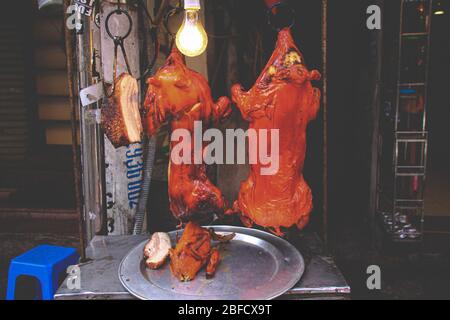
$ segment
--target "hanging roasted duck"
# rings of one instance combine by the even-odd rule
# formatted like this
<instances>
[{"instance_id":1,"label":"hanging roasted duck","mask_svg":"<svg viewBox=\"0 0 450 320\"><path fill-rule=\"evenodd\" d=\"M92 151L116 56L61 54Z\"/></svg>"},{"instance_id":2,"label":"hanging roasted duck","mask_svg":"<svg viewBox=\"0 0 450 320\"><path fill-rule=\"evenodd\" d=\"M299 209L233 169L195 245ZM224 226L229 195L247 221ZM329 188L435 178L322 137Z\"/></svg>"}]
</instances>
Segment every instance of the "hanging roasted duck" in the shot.
<instances>
[{"instance_id":1,"label":"hanging roasted duck","mask_svg":"<svg viewBox=\"0 0 450 320\"><path fill-rule=\"evenodd\" d=\"M208 84L204 76L186 67L183 57L175 46L165 64L156 74L147 81L149 85L144 105L145 113L144 125L149 136L154 136L165 121L169 123L171 133L178 129L183 129L188 131L193 139L171 142L171 149L177 146L184 150L189 150L188 162L175 163L171 157L169 165L169 172L168 176L170 209L174 216L181 222L187 222L193 220L200 220L213 214L220 214L224 212L224 199L220 190L210 182L206 173L206 166L201 160L199 165L194 156L194 123L201 120L203 128L208 128L211 124L216 123L226 118L231 112L229 99L225 97L220 98L217 103L213 102ZM202 144L201 156L206 145Z\"/></svg>"},{"instance_id":2,"label":"hanging roasted duck","mask_svg":"<svg viewBox=\"0 0 450 320\"><path fill-rule=\"evenodd\" d=\"M232 89L232 98L240 110L244 119L250 122L250 128L258 131L262 129L279 129L279 162L278 171L271 175L261 175L261 169L265 166L260 163L251 166L251 174L247 181L243 182L239 193L239 197L234 206L234 212L240 212L243 223L249 227L255 224L266 228L277 235L283 236L282 228L289 228L296 225L301 230L307 225L312 208L312 193L302 175L305 158L306 148L306 131L308 123L316 118L320 105L320 91L312 86L311 81L320 79L319 71L309 71L305 65L303 57L293 40L290 29L286 28L279 32L276 48L266 67L251 90L246 93L240 85L234 85ZM255 152L256 148L251 148L250 152Z\"/></svg>"}]
</instances>

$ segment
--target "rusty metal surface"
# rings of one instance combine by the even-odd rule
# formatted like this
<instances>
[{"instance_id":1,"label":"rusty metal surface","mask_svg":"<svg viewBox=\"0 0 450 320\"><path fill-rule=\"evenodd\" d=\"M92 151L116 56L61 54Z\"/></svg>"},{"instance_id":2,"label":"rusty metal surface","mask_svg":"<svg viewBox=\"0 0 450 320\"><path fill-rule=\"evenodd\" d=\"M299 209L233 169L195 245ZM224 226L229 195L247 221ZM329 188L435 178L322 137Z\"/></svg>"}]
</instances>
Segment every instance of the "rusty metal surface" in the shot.
<instances>
[{"instance_id":1,"label":"rusty metal surface","mask_svg":"<svg viewBox=\"0 0 450 320\"><path fill-rule=\"evenodd\" d=\"M147 236L96 236L87 248L87 255L93 261L80 265L81 275L81 288L77 290L69 290L64 282L55 295L55 299L61 300L72 299L80 300L99 299L135 299L121 284L118 275L119 266L125 255L133 248L148 238ZM304 274L300 282L279 299L323 299L350 298L350 288L332 259L323 250L323 246L317 235L312 233L304 233L294 242L304 257L306 266Z\"/></svg>"}]
</instances>

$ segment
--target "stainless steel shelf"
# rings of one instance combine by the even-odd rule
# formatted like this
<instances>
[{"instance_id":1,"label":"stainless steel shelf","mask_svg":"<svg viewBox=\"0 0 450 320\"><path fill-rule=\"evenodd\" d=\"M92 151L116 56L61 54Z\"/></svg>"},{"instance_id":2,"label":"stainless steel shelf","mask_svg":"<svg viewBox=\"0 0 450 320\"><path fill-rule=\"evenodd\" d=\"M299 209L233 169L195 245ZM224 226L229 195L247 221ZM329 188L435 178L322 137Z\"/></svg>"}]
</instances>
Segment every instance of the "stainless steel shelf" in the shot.
<instances>
[{"instance_id":1,"label":"stainless steel shelf","mask_svg":"<svg viewBox=\"0 0 450 320\"><path fill-rule=\"evenodd\" d=\"M428 146L428 134L426 130L428 99L428 80L430 36L433 0L425 1L428 7L426 21L426 32L404 32L405 23L409 18L406 6L411 4L406 0L401 0L401 8L399 24L400 28L398 35L398 57L397 82L393 86L396 101L392 101L395 111L392 132L383 132L384 136L380 136L380 141L389 141L386 146L380 142L380 159L383 159L383 152L392 152L392 167L386 166L386 162L379 161L379 179L377 183L378 201L378 210L386 230L393 240L401 242L422 241L424 216L424 201L423 197L426 179ZM426 61L424 78L420 77L414 82L405 82L404 73L404 51L412 37L417 37L421 41L426 41ZM418 89L416 95L420 94L424 104L419 122L414 124L413 131L404 131L402 120L406 111L402 107L402 96L401 90L409 88ZM409 230L403 230L405 224L397 219L405 220L403 216L409 216L408 220L414 220L407 223ZM414 233L410 236L407 231ZM413 226L409 226L410 222Z\"/></svg>"}]
</instances>

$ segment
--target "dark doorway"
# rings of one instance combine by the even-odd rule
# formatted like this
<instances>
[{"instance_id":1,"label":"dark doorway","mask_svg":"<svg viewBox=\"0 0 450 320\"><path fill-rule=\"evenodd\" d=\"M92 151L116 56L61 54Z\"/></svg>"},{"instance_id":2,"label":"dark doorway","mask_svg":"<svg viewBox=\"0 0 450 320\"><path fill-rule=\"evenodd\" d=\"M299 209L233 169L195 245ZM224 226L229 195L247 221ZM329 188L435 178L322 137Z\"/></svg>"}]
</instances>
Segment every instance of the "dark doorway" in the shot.
<instances>
[{"instance_id":1,"label":"dark doorway","mask_svg":"<svg viewBox=\"0 0 450 320\"><path fill-rule=\"evenodd\" d=\"M428 227L430 232L441 231L450 231L450 134L448 122L450 118L450 103L448 97L448 91L449 87L448 76L450 73L450 38L448 32L450 29L450 1L436 1L434 11L432 26L432 34L430 76L430 102L428 114L429 149L428 158L427 181L425 195L425 212L429 221Z\"/></svg>"},{"instance_id":2,"label":"dark doorway","mask_svg":"<svg viewBox=\"0 0 450 320\"><path fill-rule=\"evenodd\" d=\"M27 218L62 213L61 217L75 214L75 208L74 170L73 170L71 109L69 100L64 35L64 17L62 5L53 5L38 11L37 1L8 1L0 13L0 66L1 70L0 89L0 218L5 219ZM3 220L0 224L6 228L8 224Z\"/></svg>"}]
</instances>

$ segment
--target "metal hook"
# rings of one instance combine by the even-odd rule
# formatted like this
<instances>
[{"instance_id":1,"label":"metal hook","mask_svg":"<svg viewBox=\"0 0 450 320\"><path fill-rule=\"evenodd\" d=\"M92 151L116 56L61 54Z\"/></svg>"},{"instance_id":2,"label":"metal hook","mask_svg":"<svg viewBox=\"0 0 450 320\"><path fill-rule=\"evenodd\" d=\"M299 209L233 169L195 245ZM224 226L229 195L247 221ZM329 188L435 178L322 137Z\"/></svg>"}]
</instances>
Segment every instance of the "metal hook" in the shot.
<instances>
[{"instance_id":1,"label":"metal hook","mask_svg":"<svg viewBox=\"0 0 450 320\"><path fill-rule=\"evenodd\" d=\"M160 46L158 39L158 28L155 27L150 29L152 40L153 38L154 44L154 53L152 58L149 64L143 73L137 80L140 81L143 79L147 78L153 69L156 64L157 60L159 54Z\"/></svg>"},{"instance_id":2,"label":"metal hook","mask_svg":"<svg viewBox=\"0 0 450 320\"><path fill-rule=\"evenodd\" d=\"M163 23L166 30L170 38L168 52L169 54L172 50L173 46L175 43L176 33L174 33L170 30L169 23L168 23L170 18L182 12L183 12L183 7L179 5L180 6L175 7L171 7L167 12L164 17Z\"/></svg>"},{"instance_id":3,"label":"metal hook","mask_svg":"<svg viewBox=\"0 0 450 320\"><path fill-rule=\"evenodd\" d=\"M164 22L164 26L170 37L174 38L177 35L171 31L168 23L170 18L182 12L183 11L182 7L171 7L167 12L164 17L163 24Z\"/></svg>"},{"instance_id":4,"label":"metal hook","mask_svg":"<svg viewBox=\"0 0 450 320\"><path fill-rule=\"evenodd\" d=\"M295 24L295 11L291 6L284 2L278 2L273 5L267 10L267 14L268 24L275 30L279 32L282 29L287 27L288 28L292 28ZM277 26L275 22L273 21L276 16L275 12L274 14L274 9L277 9L281 7L283 7L289 10L290 16L291 21L289 25L285 26ZM280 22L279 20L278 23Z\"/></svg>"},{"instance_id":5,"label":"metal hook","mask_svg":"<svg viewBox=\"0 0 450 320\"><path fill-rule=\"evenodd\" d=\"M128 11L125 10L120 8L116 8L118 9L112 11L108 14L105 22L105 26L107 33L111 39L119 38L126 39L130 34L132 30L133 24L132 18L131 17ZM126 33L122 36L118 36L112 35L112 34L109 27L109 22L110 18L114 15L121 15L124 14L127 18L129 23L129 27Z\"/></svg>"},{"instance_id":6,"label":"metal hook","mask_svg":"<svg viewBox=\"0 0 450 320\"><path fill-rule=\"evenodd\" d=\"M124 40L130 35L133 27L132 19L128 11L121 9L119 1L117 10L112 11L107 15L105 23L105 28L108 35L114 42L114 50L113 73L113 80L110 91L109 95L106 89L105 94L108 98L114 94L115 86L115 81L117 76L118 54L118 48L120 47L124 60L126 64L127 70L130 75L132 75L131 67L130 66L126 52L124 44ZM116 14L120 15L124 14L127 18L129 23L129 27L124 35L120 36L121 35L113 35L109 27L109 22L111 17ZM106 87L104 85L104 90Z\"/></svg>"},{"instance_id":7,"label":"metal hook","mask_svg":"<svg viewBox=\"0 0 450 320\"><path fill-rule=\"evenodd\" d=\"M156 63L159 54L160 46L158 39L158 33L159 27L152 18L147 8L143 2L143 0L142 0L137 3L139 8L143 11L150 24L150 34L154 44L154 53L152 58L142 74L137 80L137 81L141 81L142 79L146 79L153 69Z\"/></svg>"}]
</instances>

